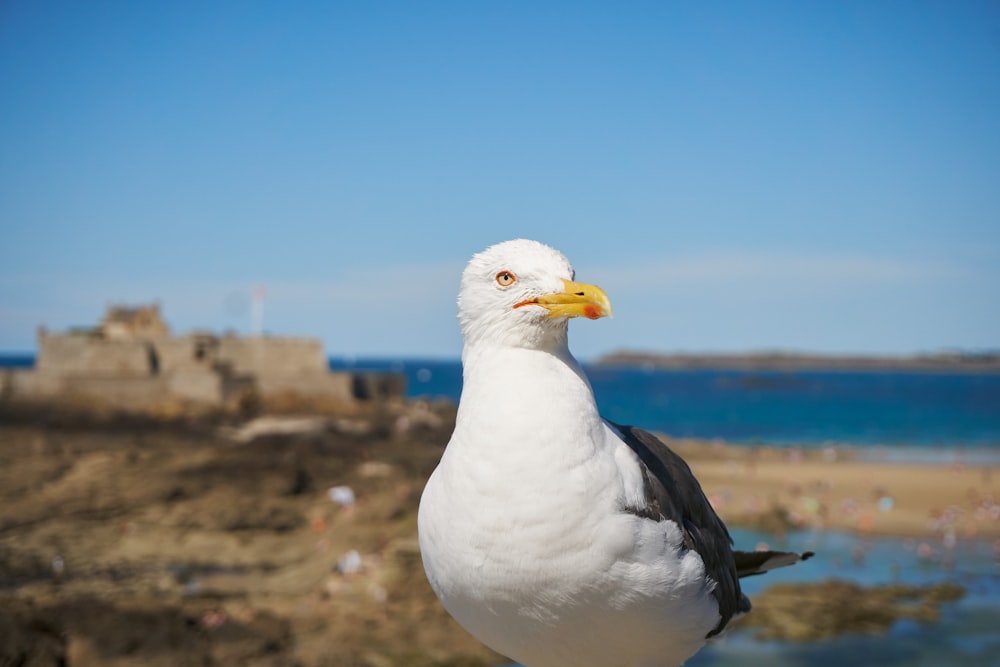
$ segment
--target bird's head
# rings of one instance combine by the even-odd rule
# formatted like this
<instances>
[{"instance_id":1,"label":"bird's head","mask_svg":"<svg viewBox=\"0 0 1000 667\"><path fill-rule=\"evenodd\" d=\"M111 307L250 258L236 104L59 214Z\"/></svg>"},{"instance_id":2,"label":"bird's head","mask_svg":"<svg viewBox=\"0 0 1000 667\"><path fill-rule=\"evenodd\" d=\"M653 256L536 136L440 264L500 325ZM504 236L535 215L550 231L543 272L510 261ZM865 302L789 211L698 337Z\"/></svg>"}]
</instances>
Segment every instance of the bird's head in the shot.
<instances>
[{"instance_id":1,"label":"bird's head","mask_svg":"<svg viewBox=\"0 0 1000 667\"><path fill-rule=\"evenodd\" d=\"M566 257L556 250L536 241L518 239L497 244L475 255L470 261L463 274L458 300L458 315L466 346L479 343L536 348L565 344L568 319L575 317L599 318L612 315L611 304L606 294L598 286L574 282L574 270Z\"/></svg>"}]
</instances>

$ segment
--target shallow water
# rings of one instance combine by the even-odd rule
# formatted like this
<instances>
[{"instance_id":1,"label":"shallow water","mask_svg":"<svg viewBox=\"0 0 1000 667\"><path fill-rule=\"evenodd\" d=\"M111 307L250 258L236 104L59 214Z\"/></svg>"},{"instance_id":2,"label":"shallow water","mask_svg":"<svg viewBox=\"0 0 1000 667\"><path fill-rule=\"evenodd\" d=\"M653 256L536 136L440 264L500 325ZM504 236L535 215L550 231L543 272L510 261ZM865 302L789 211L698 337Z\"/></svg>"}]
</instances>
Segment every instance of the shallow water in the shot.
<instances>
[{"instance_id":1,"label":"shallow water","mask_svg":"<svg viewBox=\"0 0 1000 667\"><path fill-rule=\"evenodd\" d=\"M808 562L743 581L745 591L751 598L773 582L817 582L833 577L865 585L904 583L922 585L954 580L968 591L962 600L942 606L941 621L930 625L908 620L897 623L887 635L873 636L849 635L825 641L802 643L755 640L752 629L734 632L714 641L688 662L687 667L879 667L892 666L923 667L1000 667L1000 569L994 557L992 540L958 540L950 551L940 544L930 544L930 558L919 557L920 540L881 537L863 538L842 531L792 533L785 542L777 543L770 535L736 528L731 532L738 548L751 548L762 542L781 549L814 550L817 555Z\"/></svg>"},{"instance_id":2,"label":"shallow water","mask_svg":"<svg viewBox=\"0 0 1000 667\"><path fill-rule=\"evenodd\" d=\"M951 549L936 541L905 538L863 537L840 531L808 532L791 534L786 543L770 545L795 550L812 549L818 554L810 561L760 577L743 580L745 590L751 597L773 582L808 582L833 577L865 585L900 583L923 585L952 580L967 589L962 600L943 606L941 620L931 625L908 620L897 623L886 636L846 636L827 641L809 643L761 642L754 639L750 631L736 632L710 645L687 664L694 667L793 666L826 667L875 667L887 665L911 665L917 667L981 666L1000 667L1000 572L992 540L959 538ZM731 531L738 547L769 541L767 536L756 532L737 529Z\"/></svg>"}]
</instances>

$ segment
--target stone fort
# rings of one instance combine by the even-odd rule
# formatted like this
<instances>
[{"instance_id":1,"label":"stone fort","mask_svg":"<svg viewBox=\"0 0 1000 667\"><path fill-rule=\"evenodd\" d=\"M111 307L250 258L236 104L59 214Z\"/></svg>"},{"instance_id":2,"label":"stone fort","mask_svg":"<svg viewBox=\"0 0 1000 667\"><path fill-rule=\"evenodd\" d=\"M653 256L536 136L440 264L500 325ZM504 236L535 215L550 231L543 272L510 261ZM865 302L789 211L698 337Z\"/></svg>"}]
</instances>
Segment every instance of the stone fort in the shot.
<instances>
[{"instance_id":1,"label":"stone fort","mask_svg":"<svg viewBox=\"0 0 1000 667\"><path fill-rule=\"evenodd\" d=\"M310 338L201 333L172 335L160 312L159 304L137 306L110 306L97 327L54 334L39 327L35 368L0 370L0 397L44 401L75 399L106 404L124 410L152 410L169 404L199 408L234 409L249 399L261 402L344 404L373 399L402 398L405 389L403 377L381 375L330 372L320 340Z\"/></svg>"}]
</instances>

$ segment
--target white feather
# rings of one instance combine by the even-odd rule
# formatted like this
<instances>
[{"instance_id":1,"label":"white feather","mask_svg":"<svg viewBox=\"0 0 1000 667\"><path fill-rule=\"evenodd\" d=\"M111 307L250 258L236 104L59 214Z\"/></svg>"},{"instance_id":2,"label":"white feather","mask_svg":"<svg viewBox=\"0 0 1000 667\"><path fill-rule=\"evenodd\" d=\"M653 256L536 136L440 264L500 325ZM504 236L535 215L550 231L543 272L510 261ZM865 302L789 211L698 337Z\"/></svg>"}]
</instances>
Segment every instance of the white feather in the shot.
<instances>
[{"instance_id":1,"label":"white feather","mask_svg":"<svg viewBox=\"0 0 1000 667\"><path fill-rule=\"evenodd\" d=\"M464 384L454 433L423 494L419 511L419 539L427 577L446 609L471 633L492 648L529 667L666 667L681 664L698 650L721 617L698 553L681 549L682 535L676 524L641 518L623 509L644 501L643 478L636 456L600 417L588 379L568 349L565 318L548 318L542 307L513 308L516 303L561 289L563 280L574 279L572 267L562 254L537 242L519 240L497 245L475 256L463 275L458 305L463 337ZM494 277L504 269L517 275L516 289L499 289Z\"/></svg>"}]
</instances>

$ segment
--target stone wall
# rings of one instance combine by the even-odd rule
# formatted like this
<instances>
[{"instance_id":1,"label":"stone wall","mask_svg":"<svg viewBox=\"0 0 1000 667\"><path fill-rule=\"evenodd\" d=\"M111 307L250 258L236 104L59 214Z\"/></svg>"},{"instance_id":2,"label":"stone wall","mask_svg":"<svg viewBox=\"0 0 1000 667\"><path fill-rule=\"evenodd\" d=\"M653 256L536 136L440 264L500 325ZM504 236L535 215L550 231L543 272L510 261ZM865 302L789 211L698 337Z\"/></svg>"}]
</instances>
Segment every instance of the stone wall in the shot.
<instances>
[{"instance_id":1,"label":"stone wall","mask_svg":"<svg viewBox=\"0 0 1000 667\"><path fill-rule=\"evenodd\" d=\"M226 398L223 391L223 378L217 373L199 370L179 371L163 376L166 383L166 390L170 398L192 403L220 405Z\"/></svg>"},{"instance_id":2,"label":"stone wall","mask_svg":"<svg viewBox=\"0 0 1000 667\"><path fill-rule=\"evenodd\" d=\"M343 400L351 400L355 398L353 391L353 379L351 375L345 373L317 372L306 373L273 375L263 374L256 377L256 388L262 398L266 399L275 396L296 395L302 398L317 398Z\"/></svg>"},{"instance_id":3,"label":"stone wall","mask_svg":"<svg viewBox=\"0 0 1000 667\"><path fill-rule=\"evenodd\" d=\"M165 338L155 342L155 351L159 368L158 372L166 374L177 372L185 372L211 370L217 359L218 342L214 337L206 336L191 335L187 336Z\"/></svg>"},{"instance_id":4,"label":"stone wall","mask_svg":"<svg viewBox=\"0 0 1000 667\"><path fill-rule=\"evenodd\" d=\"M234 407L247 396L264 400L298 398L307 403L315 398L329 403L400 398L405 395L405 382L401 376L331 373L320 340L305 338L238 337L196 333L182 336L107 339L95 334L51 334L40 332L36 365L34 370L0 371L0 397L54 400L72 397L104 403L123 409L147 409L171 402L218 408Z\"/></svg>"},{"instance_id":5,"label":"stone wall","mask_svg":"<svg viewBox=\"0 0 1000 667\"><path fill-rule=\"evenodd\" d=\"M31 396L51 396L56 394L61 390L62 384L58 377L25 368L12 368L10 369L0 369L0 398L7 398Z\"/></svg>"},{"instance_id":6,"label":"stone wall","mask_svg":"<svg viewBox=\"0 0 1000 667\"><path fill-rule=\"evenodd\" d=\"M237 372L251 372L258 376L283 376L314 372L329 373L328 362L319 339L222 336L219 340L217 357L220 362L228 364Z\"/></svg>"},{"instance_id":7,"label":"stone wall","mask_svg":"<svg viewBox=\"0 0 1000 667\"><path fill-rule=\"evenodd\" d=\"M166 381L160 377L94 377L79 376L63 380L60 395L90 403L98 403L124 410L145 410L154 409L168 403L172 397Z\"/></svg>"},{"instance_id":8,"label":"stone wall","mask_svg":"<svg viewBox=\"0 0 1000 667\"><path fill-rule=\"evenodd\" d=\"M136 340L107 340L89 335L49 334L39 338L36 368L39 372L57 376L89 375L100 376L133 377L150 375L150 360L148 343Z\"/></svg>"}]
</instances>

